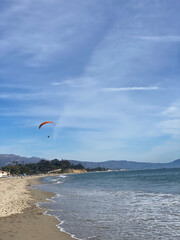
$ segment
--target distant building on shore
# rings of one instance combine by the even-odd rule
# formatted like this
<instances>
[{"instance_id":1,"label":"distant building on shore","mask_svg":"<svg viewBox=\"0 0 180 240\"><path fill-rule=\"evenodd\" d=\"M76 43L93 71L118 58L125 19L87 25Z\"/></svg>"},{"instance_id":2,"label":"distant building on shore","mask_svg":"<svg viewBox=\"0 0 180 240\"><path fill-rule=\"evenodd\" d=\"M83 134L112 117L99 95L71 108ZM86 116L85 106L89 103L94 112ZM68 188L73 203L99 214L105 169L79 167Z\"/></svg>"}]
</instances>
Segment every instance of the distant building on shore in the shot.
<instances>
[{"instance_id":1,"label":"distant building on shore","mask_svg":"<svg viewBox=\"0 0 180 240\"><path fill-rule=\"evenodd\" d=\"M0 177L4 177L10 175L10 172L7 172L0 170Z\"/></svg>"}]
</instances>

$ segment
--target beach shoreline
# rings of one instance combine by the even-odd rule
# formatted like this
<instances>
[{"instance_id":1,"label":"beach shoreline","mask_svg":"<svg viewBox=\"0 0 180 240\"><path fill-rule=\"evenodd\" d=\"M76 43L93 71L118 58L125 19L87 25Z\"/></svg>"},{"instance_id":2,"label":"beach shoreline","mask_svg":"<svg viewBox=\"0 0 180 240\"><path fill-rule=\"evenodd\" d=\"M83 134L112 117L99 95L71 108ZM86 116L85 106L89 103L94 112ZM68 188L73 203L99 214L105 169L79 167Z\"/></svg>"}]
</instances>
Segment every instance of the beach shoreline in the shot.
<instances>
[{"instance_id":1,"label":"beach shoreline","mask_svg":"<svg viewBox=\"0 0 180 240\"><path fill-rule=\"evenodd\" d=\"M42 209L37 207L35 203L41 202L45 202L49 199L56 195L55 194L48 192L38 190L33 188L34 184L35 185L43 184L41 178L46 176L33 176L24 178L16 177L14 178L0 179L0 186L1 190L0 195L1 199L0 210L0 240L43 240L47 239L56 240L72 240L72 237L66 233L60 231L57 227L60 223L55 217L43 214L48 209Z\"/></svg>"}]
</instances>

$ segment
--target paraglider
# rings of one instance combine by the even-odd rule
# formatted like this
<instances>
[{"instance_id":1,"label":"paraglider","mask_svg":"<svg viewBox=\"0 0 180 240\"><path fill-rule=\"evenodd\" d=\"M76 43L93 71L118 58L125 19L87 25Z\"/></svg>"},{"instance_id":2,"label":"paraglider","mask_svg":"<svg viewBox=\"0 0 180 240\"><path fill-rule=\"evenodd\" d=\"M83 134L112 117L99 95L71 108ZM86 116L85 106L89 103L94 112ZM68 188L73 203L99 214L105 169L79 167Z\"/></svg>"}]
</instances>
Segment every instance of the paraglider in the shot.
<instances>
[{"instance_id":1,"label":"paraglider","mask_svg":"<svg viewBox=\"0 0 180 240\"><path fill-rule=\"evenodd\" d=\"M57 125L53 122L51 121L46 121L44 122L39 125L39 130L44 124L51 123L55 125L55 126Z\"/></svg>"},{"instance_id":2,"label":"paraglider","mask_svg":"<svg viewBox=\"0 0 180 240\"><path fill-rule=\"evenodd\" d=\"M55 126L57 125L53 122L51 121L46 121L44 122L39 125L39 129L44 125L48 123L54 124ZM47 137L50 138L49 134Z\"/></svg>"}]
</instances>

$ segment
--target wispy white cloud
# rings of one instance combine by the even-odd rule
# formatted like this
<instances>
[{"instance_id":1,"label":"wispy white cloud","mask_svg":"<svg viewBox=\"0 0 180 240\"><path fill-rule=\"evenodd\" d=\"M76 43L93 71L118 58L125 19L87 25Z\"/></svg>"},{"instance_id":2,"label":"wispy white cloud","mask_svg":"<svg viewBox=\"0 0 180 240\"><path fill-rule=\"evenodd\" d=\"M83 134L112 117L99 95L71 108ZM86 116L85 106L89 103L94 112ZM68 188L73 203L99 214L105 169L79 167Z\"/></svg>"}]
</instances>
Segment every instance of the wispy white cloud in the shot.
<instances>
[{"instance_id":1,"label":"wispy white cloud","mask_svg":"<svg viewBox=\"0 0 180 240\"><path fill-rule=\"evenodd\" d=\"M97 84L97 80L93 78L89 78L85 76L84 77L76 78L66 80L58 81L60 82L55 81L57 82L52 82L51 85L54 86L61 86L76 88L82 88L95 87Z\"/></svg>"},{"instance_id":2,"label":"wispy white cloud","mask_svg":"<svg viewBox=\"0 0 180 240\"><path fill-rule=\"evenodd\" d=\"M101 90L107 92L111 92L126 91L142 91L153 90L157 90L160 88L158 87L123 87L121 88L104 88Z\"/></svg>"},{"instance_id":3,"label":"wispy white cloud","mask_svg":"<svg viewBox=\"0 0 180 240\"><path fill-rule=\"evenodd\" d=\"M74 81L70 80L64 80L66 81L56 82L55 82L50 83L54 86L62 86L67 85L74 86Z\"/></svg>"},{"instance_id":4,"label":"wispy white cloud","mask_svg":"<svg viewBox=\"0 0 180 240\"><path fill-rule=\"evenodd\" d=\"M160 135L168 135L175 139L176 136L180 136L180 104L178 100L177 102L171 103L168 107L166 106L163 111L156 115L159 119L159 120L156 124L156 130L159 134Z\"/></svg>"},{"instance_id":5,"label":"wispy white cloud","mask_svg":"<svg viewBox=\"0 0 180 240\"><path fill-rule=\"evenodd\" d=\"M9 93L5 94L0 94L0 99L16 100L20 100L23 101L27 100L40 99L45 98L45 95L41 93L42 94L36 93L32 93L28 94L27 92L27 94L21 93L23 94L17 93Z\"/></svg>"},{"instance_id":6,"label":"wispy white cloud","mask_svg":"<svg viewBox=\"0 0 180 240\"><path fill-rule=\"evenodd\" d=\"M173 119L171 120L166 120L159 123L158 125L161 129L163 133L173 135L180 135L180 119Z\"/></svg>"},{"instance_id":7,"label":"wispy white cloud","mask_svg":"<svg viewBox=\"0 0 180 240\"><path fill-rule=\"evenodd\" d=\"M171 104L170 106L165 109L162 113L162 117L163 116L170 118L180 118L180 103L178 102Z\"/></svg>"},{"instance_id":8,"label":"wispy white cloud","mask_svg":"<svg viewBox=\"0 0 180 240\"><path fill-rule=\"evenodd\" d=\"M180 42L180 35L176 36L172 36L164 35L166 36L161 35L163 36L139 36L135 37L135 38L143 40L153 41L162 42Z\"/></svg>"}]
</instances>

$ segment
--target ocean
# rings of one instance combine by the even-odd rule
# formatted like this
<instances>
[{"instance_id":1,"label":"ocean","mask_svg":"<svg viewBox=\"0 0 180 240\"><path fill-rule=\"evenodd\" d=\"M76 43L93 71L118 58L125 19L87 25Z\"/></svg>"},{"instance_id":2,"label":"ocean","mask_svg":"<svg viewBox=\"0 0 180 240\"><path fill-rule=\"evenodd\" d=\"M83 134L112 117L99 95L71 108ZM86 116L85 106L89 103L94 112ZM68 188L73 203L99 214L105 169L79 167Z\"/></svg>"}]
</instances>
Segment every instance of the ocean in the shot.
<instances>
[{"instance_id":1,"label":"ocean","mask_svg":"<svg viewBox=\"0 0 180 240\"><path fill-rule=\"evenodd\" d=\"M180 240L180 169L160 169L156 170L126 171L104 172L64 175L43 178L44 184L38 186L38 189L56 193L56 197L53 198L51 202L39 203L36 205L47 209L46 213L54 216L61 222L58 226L60 230L68 233L76 239L87 240L176 240Z\"/></svg>"}]
</instances>

